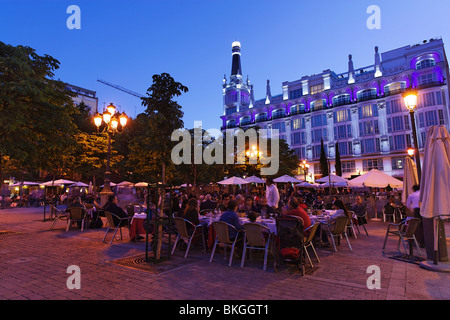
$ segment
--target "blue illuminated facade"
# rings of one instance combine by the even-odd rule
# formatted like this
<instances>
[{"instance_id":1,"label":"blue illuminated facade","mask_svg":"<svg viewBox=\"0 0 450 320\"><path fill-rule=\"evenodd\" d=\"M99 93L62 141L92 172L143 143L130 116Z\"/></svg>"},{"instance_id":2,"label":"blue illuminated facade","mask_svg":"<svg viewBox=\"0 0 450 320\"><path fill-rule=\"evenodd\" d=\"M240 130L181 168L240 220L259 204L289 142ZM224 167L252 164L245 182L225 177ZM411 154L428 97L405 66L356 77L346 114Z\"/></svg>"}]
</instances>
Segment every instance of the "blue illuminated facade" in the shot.
<instances>
[{"instance_id":1,"label":"blue illuminated facade","mask_svg":"<svg viewBox=\"0 0 450 320\"><path fill-rule=\"evenodd\" d=\"M334 162L337 144L342 162L343 177L348 178L375 168L397 177L403 177L403 166L407 148L413 145L409 112L404 105L402 95L409 87L418 90L418 106L415 113L416 126L420 151L423 152L427 129L434 125L445 125L449 131L449 95L447 83L449 68L442 39L430 39L419 44L411 45L381 53L375 48L373 65L362 68L354 69L353 57L349 55L347 72L337 74L330 70L325 70L321 73L282 83L282 93L272 97L269 80L266 87L266 97L256 101L253 96L253 87L248 80L243 81L240 57L240 42L233 42L233 68L228 84L225 76L223 82L224 111L221 117L223 123L222 130L229 128L248 128L256 125L265 129L278 129L280 138L285 139L301 160L306 159L310 165L310 181L321 176L319 162L321 143L323 139L326 152L331 162L331 172L334 172Z\"/></svg>"}]
</instances>

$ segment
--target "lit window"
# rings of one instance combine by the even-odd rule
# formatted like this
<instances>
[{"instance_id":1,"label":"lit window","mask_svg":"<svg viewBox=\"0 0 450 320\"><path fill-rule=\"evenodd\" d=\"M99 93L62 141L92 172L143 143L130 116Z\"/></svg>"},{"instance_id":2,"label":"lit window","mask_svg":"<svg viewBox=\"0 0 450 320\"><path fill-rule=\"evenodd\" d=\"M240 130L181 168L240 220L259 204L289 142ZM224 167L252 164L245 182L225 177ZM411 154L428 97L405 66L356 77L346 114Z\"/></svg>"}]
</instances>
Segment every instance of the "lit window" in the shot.
<instances>
[{"instance_id":1,"label":"lit window","mask_svg":"<svg viewBox=\"0 0 450 320\"><path fill-rule=\"evenodd\" d=\"M319 85L314 85L310 86L310 93L311 95L322 92L323 90L324 92L324 85L322 84L317 84Z\"/></svg>"},{"instance_id":2,"label":"lit window","mask_svg":"<svg viewBox=\"0 0 450 320\"><path fill-rule=\"evenodd\" d=\"M430 67L435 65L435 59L430 58L430 59L423 60L416 63L416 68L417 70Z\"/></svg>"}]
</instances>

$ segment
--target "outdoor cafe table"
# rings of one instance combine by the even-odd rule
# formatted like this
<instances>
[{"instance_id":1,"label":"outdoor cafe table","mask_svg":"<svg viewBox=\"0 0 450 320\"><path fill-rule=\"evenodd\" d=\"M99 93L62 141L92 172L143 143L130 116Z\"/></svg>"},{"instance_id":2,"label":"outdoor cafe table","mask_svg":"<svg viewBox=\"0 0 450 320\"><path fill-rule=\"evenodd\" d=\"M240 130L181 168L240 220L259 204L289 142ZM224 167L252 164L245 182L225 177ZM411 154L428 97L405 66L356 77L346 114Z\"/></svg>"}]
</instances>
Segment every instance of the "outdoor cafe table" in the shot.
<instances>
[{"instance_id":1,"label":"outdoor cafe table","mask_svg":"<svg viewBox=\"0 0 450 320\"><path fill-rule=\"evenodd\" d=\"M131 220L130 225L129 233L131 241L135 241L138 234L146 234L146 231L144 227L144 222L147 217L147 213L135 213Z\"/></svg>"}]
</instances>

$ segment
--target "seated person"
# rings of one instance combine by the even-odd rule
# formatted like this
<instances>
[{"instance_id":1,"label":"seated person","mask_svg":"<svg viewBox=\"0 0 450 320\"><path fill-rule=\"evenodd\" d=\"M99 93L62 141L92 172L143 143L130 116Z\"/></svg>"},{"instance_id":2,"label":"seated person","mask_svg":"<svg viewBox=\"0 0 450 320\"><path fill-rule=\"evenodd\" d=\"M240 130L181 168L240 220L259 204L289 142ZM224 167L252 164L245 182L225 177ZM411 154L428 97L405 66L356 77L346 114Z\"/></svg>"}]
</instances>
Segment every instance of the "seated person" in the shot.
<instances>
[{"instance_id":1,"label":"seated person","mask_svg":"<svg viewBox=\"0 0 450 320\"><path fill-rule=\"evenodd\" d=\"M238 232L239 232L238 236L242 235L239 231L243 228L238 216L236 212L237 207L237 203L233 200L232 200L228 202L227 210L221 215L220 220L221 221L225 222L235 227ZM230 228L229 229L229 235L230 239L234 239L237 235L235 230Z\"/></svg>"},{"instance_id":2,"label":"seated person","mask_svg":"<svg viewBox=\"0 0 450 320\"><path fill-rule=\"evenodd\" d=\"M384 207L385 214L388 215L394 215L395 213L396 206L395 204L395 200L392 196Z\"/></svg>"},{"instance_id":3,"label":"seated person","mask_svg":"<svg viewBox=\"0 0 450 320\"><path fill-rule=\"evenodd\" d=\"M270 214L275 214L275 212L273 208L267 205L267 198L264 196L263 196L259 199L259 203L257 207L256 205L256 211L263 219L266 218L270 218Z\"/></svg>"},{"instance_id":4,"label":"seated person","mask_svg":"<svg viewBox=\"0 0 450 320\"><path fill-rule=\"evenodd\" d=\"M356 199L356 203L352 206L351 210L355 213L358 219L358 223L361 225L363 224L367 224L367 221L365 217L363 217L366 213L367 212L367 208L366 204L364 204L361 196L358 196Z\"/></svg>"},{"instance_id":5,"label":"seated person","mask_svg":"<svg viewBox=\"0 0 450 320\"><path fill-rule=\"evenodd\" d=\"M117 227L120 221L118 218L128 218L127 214L122 208L117 205L118 204L118 200L117 196L113 195L110 195L107 202L106 203L103 208L104 211L107 211L113 214L112 218L113 218L114 223ZM123 226L129 225L128 220L129 219L123 219L120 225Z\"/></svg>"},{"instance_id":6,"label":"seated person","mask_svg":"<svg viewBox=\"0 0 450 320\"><path fill-rule=\"evenodd\" d=\"M217 203L212 201L211 199L211 195L209 194L208 193L205 197L205 201L201 202L200 207L200 211L207 210L213 210L217 207Z\"/></svg>"},{"instance_id":7,"label":"seated person","mask_svg":"<svg viewBox=\"0 0 450 320\"><path fill-rule=\"evenodd\" d=\"M304 230L310 227L311 226L311 222L310 218L306 212L301 208L300 208L298 203L296 199L292 197L289 201L288 206L289 206L289 210L286 214L286 215L299 217L303 220L303 224ZM305 236L307 236L307 232L306 231Z\"/></svg>"},{"instance_id":8,"label":"seated person","mask_svg":"<svg viewBox=\"0 0 450 320\"><path fill-rule=\"evenodd\" d=\"M84 208L84 206L81 202L81 198L79 196L75 197L75 198L72 203L68 205L65 211L68 212L71 210L69 209L75 207Z\"/></svg>"},{"instance_id":9,"label":"seated person","mask_svg":"<svg viewBox=\"0 0 450 320\"><path fill-rule=\"evenodd\" d=\"M228 206L228 202L230 201L230 195L226 193L225 192L222 196L222 201L219 205L218 207L221 212L222 212L226 211Z\"/></svg>"},{"instance_id":10,"label":"seated person","mask_svg":"<svg viewBox=\"0 0 450 320\"><path fill-rule=\"evenodd\" d=\"M251 196L247 196L245 199L245 203L240 206L239 208L239 212L245 212L248 216L248 213L252 211L256 211L257 209L253 202L253 198Z\"/></svg>"},{"instance_id":11,"label":"seated person","mask_svg":"<svg viewBox=\"0 0 450 320\"><path fill-rule=\"evenodd\" d=\"M338 217L346 217L349 219L351 219L352 218L350 213L346 207L342 200L337 200L334 202L334 206L337 210L335 213L331 215L328 221L328 227L332 230L334 229L334 225Z\"/></svg>"},{"instance_id":12,"label":"seated person","mask_svg":"<svg viewBox=\"0 0 450 320\"><path fill-rule=\"evenodd\" d=\"M197 208L198 202L195 198L191 198L188 202L185 210L182 217L183 218L189 221L196 226L199 225L199 213ZM193 229L192 225L188 224L186 224L188 234L192 233Z\"/></svg>"}]
</instances>

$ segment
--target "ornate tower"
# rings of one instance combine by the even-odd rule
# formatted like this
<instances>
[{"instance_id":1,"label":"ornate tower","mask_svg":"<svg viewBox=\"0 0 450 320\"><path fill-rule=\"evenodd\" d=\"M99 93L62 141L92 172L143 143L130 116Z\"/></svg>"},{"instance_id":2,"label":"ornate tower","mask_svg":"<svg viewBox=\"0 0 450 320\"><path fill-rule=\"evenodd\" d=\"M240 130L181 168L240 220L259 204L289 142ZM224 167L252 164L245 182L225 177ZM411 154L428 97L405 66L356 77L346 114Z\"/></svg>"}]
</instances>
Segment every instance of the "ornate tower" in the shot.
<instances>
[{"instance_id":1,"label":"ornate tower","mask_svg":"<svg viewBox=\"0 0 450 320\"><path fill-rule=\"evenodd\" d=\"M241 45L238 41L232 42L232 65L230 79L229 83L226 82L226 76L223 82L224 115L226 115L245 110L253 106L252 102L252 87L249 82L248 77L246 83L243 79L241 63Z\"/></svg>"}]
</instances>

